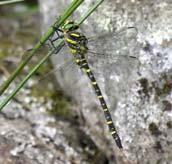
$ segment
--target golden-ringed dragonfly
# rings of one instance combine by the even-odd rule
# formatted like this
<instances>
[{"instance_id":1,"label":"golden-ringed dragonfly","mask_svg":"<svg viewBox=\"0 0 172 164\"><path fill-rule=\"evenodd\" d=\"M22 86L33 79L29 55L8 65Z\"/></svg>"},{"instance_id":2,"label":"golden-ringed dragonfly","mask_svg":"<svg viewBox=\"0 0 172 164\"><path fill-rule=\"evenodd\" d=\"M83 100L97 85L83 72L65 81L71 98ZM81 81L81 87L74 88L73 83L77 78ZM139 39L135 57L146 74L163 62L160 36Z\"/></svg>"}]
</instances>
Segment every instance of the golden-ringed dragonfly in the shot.
<instances>
[{"instance_id":1,"label":"golden-ringed dragonfly","mask_svg":"<svg viewBox=\"0 0 172 164\"><path fill-rule=\"evenodd\" d=\"M64 25L63 24L62 29L64 36L64 38L65 42L69 49L71 53L74 56L76 64L80 67L80 69L84 70L84 71L90 80L93 87L101 105L104 112L105 117L107 125L108 125L110 132L112 135L117 145L121 150L122 148L121 140L119 136L112 120L111 115L107 106L104 98L93 74L93 73L90 68L86 58L85 55L88 51L87 43L88 43L86 36L81 33L77 31L80 28L72 21L66 21Z\"/></svg>"},{"instance_id":2,"label":"golden-ringed dragonfly","mask_svg":"<svg viewBox=\"0 0 172 164\"><path fill-rule=\"evenodd\" d=\"M79 27L74 21L70 21L68 19L60 29L55 29L54 27L54 33L49 39L49 41L48 46L52 49L56 49L55 42L59 39L64 39L65 43L73 57L75 61L76 65L78 65L81 70L87 75L90 81L92 86L99 101L103 110L106 121L107 124L110 132L115 141L117 146L121 149L123 148L120 137L119 136L117 132L116 128L114 124L109 110L106 102L98 84L92 71L90 68L86 55L92 53L93 57L93 59L96 55L96 53L90 51L88 47L88 41L89 39L83 34L79 31ZM98 58L110 58L110 60L113 60L111 55L107 55L102 53L97 53ZM112 35L110 32L108 35ZM99 37L104 37L104 35L103 35ZM133 58L132 56L129 57ZM126 30L129 28L125 29Z\"/></svg>"}]
</instances>

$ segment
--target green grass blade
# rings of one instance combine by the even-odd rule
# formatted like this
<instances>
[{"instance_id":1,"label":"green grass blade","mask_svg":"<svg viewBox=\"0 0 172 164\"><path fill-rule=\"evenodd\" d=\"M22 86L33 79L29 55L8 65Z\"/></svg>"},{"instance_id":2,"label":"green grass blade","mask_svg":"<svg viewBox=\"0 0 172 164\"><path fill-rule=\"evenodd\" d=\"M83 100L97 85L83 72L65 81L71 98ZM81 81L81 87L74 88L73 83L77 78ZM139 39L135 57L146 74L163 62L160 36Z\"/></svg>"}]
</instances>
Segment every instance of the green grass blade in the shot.
<instances>
[{"instance_id":1,"label":"green grass blade","mask_svg":"<svg viewBox=\"0 0 172 164\"><path fill-rule=\"evenodd\" d=\"M78 25L82 24L89 16L93 13L104 0L97 0L97 2L84 14L78 22Z\"/></svg>"},{"instance_id":2,"label":"green grass blade","mask_svg":"<svg viewBox=\"0 0 172 164\"><path fill-rule=\"evenodd\" d=\"M20 83L8 97L1 103L0 104L0 111L2 110L5 105L7 105L7 104L18 92L30 78L41 66L44 62L46 62L49 57L53 54L54 54L54 51L50 51L47 55L42 58L41 60L29 73ZM60 50L63 46L64 45L64 41L59 41L58 45L57 45L58 47L58 51L60 51Z\"/></svg>"},{"instance_id":3,"label":"green grass blade","mask_svg":"<svg viewBox=\"0 0 172 164\"><path fill-rule=\"evenodd\" d=\"M9 0L5 1L1 1L0 4L1 5L5 5L15 3L25 1L23 0Z\"/></svg>"},{"instance_id":4,"label":"green grass blade","mask_svg":"<svg viewBox=\"0 0 172 164\"><path fill-rule=\"evenodd\" d=\"M0 91L0 95L4 94L3 93L8 87L11 83L13 81L23 68L30 60L34 55L39 48L44 44L53 33L54 31L53 27L50 27L48 31L42 36L39 42L35 45L33 49L30 53L31 54L24 59L26 60L23 60L17 68L3 85L1 86ZM53 26L56 26L54 27L59 28L62 24L63 26L64 21L75 11L84 0L74 0L70 5L65 11L63 15L59 18L56 21Z\"/></svg>"},{"instance_id":5,"label":"green grass blade","mask_svg":"<svg viewBox=\"0 0 172 164\"><path fill-rule=\"evenodd\" d=\"M19 84L13 92L0 104L0 112L6 104L12 99L23 86L28 80L41 66L53 53L54 52L51 52L49 53L35 66L23 80ZM98 0L96 4L95 2L95 5L90 8L86 14L84 14L84 15L79 21L78 20L79 24L83 23L86 18L100 5L103 1L104 0ZM57 47L59 50L60 52L60 50L63 46L64 44L64 40L60 40L62 41L57 41L58 43L57 42Z\"/></svg>"}]
</instances>

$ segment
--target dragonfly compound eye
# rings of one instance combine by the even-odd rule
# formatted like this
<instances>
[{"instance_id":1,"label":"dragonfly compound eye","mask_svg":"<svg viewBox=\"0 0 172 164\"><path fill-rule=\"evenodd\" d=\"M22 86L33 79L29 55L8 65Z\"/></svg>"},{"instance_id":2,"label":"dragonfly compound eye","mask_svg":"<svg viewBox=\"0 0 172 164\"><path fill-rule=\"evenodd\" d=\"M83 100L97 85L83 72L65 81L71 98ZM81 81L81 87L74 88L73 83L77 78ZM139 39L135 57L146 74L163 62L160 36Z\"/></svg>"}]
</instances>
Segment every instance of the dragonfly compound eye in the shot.
<instances>
[{"instance_id":1,"label":"dragonfly compound eye","mask_svg":"<svg viewBox=\"0 0 172 164\"><path fill-rule=\"evenodd\" d=\"M70 31L74 31L78 29L80 27L73 21L71 21L67 20L62 27L63 30L67 32Z\"/></svg>"}]
</instances>

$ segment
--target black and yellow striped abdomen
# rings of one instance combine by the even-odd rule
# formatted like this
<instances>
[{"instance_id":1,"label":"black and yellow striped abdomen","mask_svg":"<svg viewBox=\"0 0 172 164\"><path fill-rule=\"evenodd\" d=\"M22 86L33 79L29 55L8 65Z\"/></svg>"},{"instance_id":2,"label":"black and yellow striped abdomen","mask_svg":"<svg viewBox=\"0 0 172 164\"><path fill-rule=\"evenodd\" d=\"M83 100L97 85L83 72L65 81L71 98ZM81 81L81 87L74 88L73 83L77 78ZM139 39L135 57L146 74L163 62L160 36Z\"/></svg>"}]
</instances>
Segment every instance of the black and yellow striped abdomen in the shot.
<instances>
[{"instance_id":1,"label":"black and yellow striped abdomen","mask_svg":"<svg viewBox=\"0 0 172 164\"><path fill-rule=\"evenodd\" d=\"M80 60L76 60L76 62L80 67L80 68L84 70L89 78L93 87L98 98L104 112L105 118L111 134L115 140L116 143L119 148L122 149L122 146L120 138L118 135L115 127L112 120L111 115L107 106L104 98L99 87L93 74L89 67L88 62L87 64L87 60L86 60L84 55L81 55L81 59Z\"/></svg>"}]
</instances>

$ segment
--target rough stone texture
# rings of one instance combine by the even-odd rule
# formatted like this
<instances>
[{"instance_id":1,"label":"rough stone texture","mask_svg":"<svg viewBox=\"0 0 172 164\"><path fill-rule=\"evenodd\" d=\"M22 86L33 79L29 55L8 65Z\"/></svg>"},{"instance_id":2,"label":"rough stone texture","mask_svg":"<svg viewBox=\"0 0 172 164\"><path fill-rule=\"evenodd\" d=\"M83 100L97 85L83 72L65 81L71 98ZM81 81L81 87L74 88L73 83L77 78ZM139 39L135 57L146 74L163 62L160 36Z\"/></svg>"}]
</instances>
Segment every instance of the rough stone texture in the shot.
<instances>
[{"instance_id":1,"label":"rough stone texture","mask_svg":"<svg viewBox=\"0 0 172 164\"><path fill-rule=\"evenodd\" d=\"M92 163L93 161L104 164L108 161L106 155L101 151L98 148L92 140L80 127L81 126L77 121L75 117L76 123L72 122L73 118L69 120L57 119L48 113L48 108L52 109L51 105L50 105L31 96L31 94L26 94L25 87L22 93L20 99L22 103L17 103L13 101L8 105L4 109L0 116L0 163L5 164L16 164L20 163L33 164L68 164L74 163L78 164L82 163L85 164ZM27 105L31 106L28 111L22 106L25 102L27 99ZM31 101L28 104L28 98ZM1 100L5 97L1 97L0 101ZM29 89L28 85L25 86Z\"/></svg>"},{"instance_id":2,"label":"rough stone texture","mask_svg":"<svg viewBox=\"0 0 172 164\"><path fill-rule=\"evenodd\" d=\"M43 95L43 91L47 92L49 88L54 88L51 80L47 77L49 81L38 81L38 75L34 78L29 80L25 86L20 91L14 99L10 101L8 105L0 112L0 164L72 164L81 164L98 163L102 164L107 163L108 160L105 153L99 149L90 137L82 128L83 125L80 121L79 114L76 112L70 115L70 118L59 116L53 116L50 112L53 108L53 101L50 96ZM0 87L6 79L9 73L10 68L14 70L20 61L21 57L19 54L23 54L25 50L33 45L33 41L38 35L38 26L39 18L38 14L20 17L16 17L14 13L11 19L10 15L13 7L5 9L9 15L6 18L4 13L3 16L0 20L0 60ZM24 77L21 75L13 82L4 94L0 96L0 103L4 100L7 95L15 89L17 84ZM33 90L38 87L42 88L36 97L33 94ZM62 105L58 104L60 100L56 103L59 105L58 109L62 111L65 110ZM70 108L74 108L72 111L77 111L78 106L72 106L71 104ZM29 68L27 67L23 72L27 73ZM46 86L41 84L46 82Z\"/></svg>"},{"instance_id":3,"label":"rough stone texture","mask_svg":"<svg viewBox=\"0 0 172 164\"><path fill-rule=\"evenodd\" d=\"M89 126L88 131L97 144L111 154L115 153L111 150L114 149L118 163L149 163L153 164L172 163L172 141L171 137L172 133L172 70L172 10L171 12L172 5L171 0L145 0L141 1L137 0L120 0L116 1L112 0L106 0L99 8L96 12L93 13L81 27L82 31L89 36L99 35L99 34L110 32L112 33L103 37L97 41L95 45L91 42L90 49L95 52L98 52L111 55L99 55L99 56L88 54L89 61L92 66L97 78L99 84L111 108L111 112L124 146L124 150L123 154L117 150L110 136L103 134L108 132L105 128L103 114L95 108L95 97L93 92L86 77L79 72L75 66L71 67L66 71L61 70L57 75L57 79L64 90L81 104L86 122ZM40 0L40 8L43 15L44 24L43 29L47 29L48 27L67 5L70 1L54 0L48 1ZM94 2L89 0L74 14L74 20L78 18ZM63 62L67 56L65 51L53 57L54 64L57 65ZM130 30L123 30L127 27L137 27L137 33L128 34ZM108 137L113 144L109 145L104 142L104 136ZM130 57L123 57L126 55L130 56L134 56L138 59L130 59Z\"/></svg>"}]
</instances>

